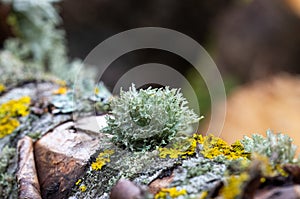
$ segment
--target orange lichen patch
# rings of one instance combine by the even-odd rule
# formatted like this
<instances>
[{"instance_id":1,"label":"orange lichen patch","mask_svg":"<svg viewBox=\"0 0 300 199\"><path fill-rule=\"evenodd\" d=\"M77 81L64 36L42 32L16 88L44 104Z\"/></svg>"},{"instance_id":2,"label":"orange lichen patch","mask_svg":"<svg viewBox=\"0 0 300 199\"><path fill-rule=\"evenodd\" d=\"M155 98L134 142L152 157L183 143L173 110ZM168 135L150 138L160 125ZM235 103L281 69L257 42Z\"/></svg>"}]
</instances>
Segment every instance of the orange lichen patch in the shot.
<instances>
[{"instance_id":1,"label":"orange lichen patch","mask_svg":"<svg viewBox=\"0 0 300 199\"><path fill-rule=\"evenodd\" d=\"M59 95L62 94L66 94L67 92L67 87L63 87L65 86L61 87L58 89L54 91L53 90L53 94Z\"/></svg>"},{"instance_id":2,"label":"orange lichen patch","mask_svg":"<svg viewBox=\"0 0 300 199\"><path fill-rule=\"evenodd\" d=\"M105 150L104 152L100 153L96 159L96 161L91 164L91 168L94 170L101 170L103 166L110 162L110 157L114 152L114 150Z\"/></svg>"},{"instance_id":3,"label":"orange lichen patch","mask_svg":"<svg viewBox=\"0 0 300 199\"><path fill-rule=\"evenodd\" d=\"M20 124L18 120L17 121L17 117L22 117L28 115L29 113L30 97L26 96L16 100L11 100L5 103L0 106L0 138L2 138L12 133Z\"/></svg>"},{"instance_id":4,"label":"orange lichen patch","mask_svg":"<svg viewBox=\"0 0 300 199\"><path fill-rule=\"evenodd\" d=\"M165 199L170 197L172 198L176 198L180 196L188 194L187 193L187 191L185 189L179 190L178 191L176 187L171 187L173 188L163 188L155 195L155 199Z\"/></svg>"}]
</instances>

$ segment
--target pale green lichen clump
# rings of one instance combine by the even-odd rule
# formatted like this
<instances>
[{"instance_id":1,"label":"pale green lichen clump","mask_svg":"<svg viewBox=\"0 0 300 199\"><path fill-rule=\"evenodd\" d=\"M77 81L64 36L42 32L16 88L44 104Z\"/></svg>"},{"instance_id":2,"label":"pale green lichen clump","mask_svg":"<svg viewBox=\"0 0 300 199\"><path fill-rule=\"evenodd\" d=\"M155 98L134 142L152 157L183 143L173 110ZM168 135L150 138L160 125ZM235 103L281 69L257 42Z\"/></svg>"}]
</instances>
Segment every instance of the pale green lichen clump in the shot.
<instances>
[{"instance_id":1,"label":"pale green lichen clump","mask_svg":"<svg viewBox=\"0 0 300 199\"><path fill-rule=\"evenodd\" d=\"M200 118L191 110L187 106L187 101L183 96L179 89L170 89L169 87L157 89L149 88L145 90L142 89L138 91L133 84L127 92L121 90L120 97L112 98L111 105L112 110L107 119L108 126L104 130L105 133L112 134L114 143L120 144L131 150L148 150L166 144L175 137L178 132L183 131L181 132L187 131L191 124L198 122Z\"/></svg>"},{"instance_id":2,"label":"pale green lichen clump","mask_svg":"<svg viewBox=\"0 0 300 199\"><path fill-rule=\"evenodd\" d=\"M251 138L250 138L246 136L241 141L244 147L246 152L256 153L264 155L268 157L273 165L287 163L294 163L299 160L295 159L296 150L296 146L292 144L292 140L288 135L280 134L282 133L276 134L272 133L272 131L268 130L266 134L268 135L265 137L261 135L255 134L253 134Z\"/></svg>"},{"instance_id":3,"label":"pale green lichen clump","mask_svg":"<svg viewBox=\"0 0 300 199\"><path fill-rule=\"evenodd\" d=\"M0 198L17 198L17 192L16 188L15 175L11 172L7 172L8 169L12 163L13 165L15 160L13 160L15 156L16 152L16 150L17 149L6 146L0 152Z\"/></svg>"}]
</instances>

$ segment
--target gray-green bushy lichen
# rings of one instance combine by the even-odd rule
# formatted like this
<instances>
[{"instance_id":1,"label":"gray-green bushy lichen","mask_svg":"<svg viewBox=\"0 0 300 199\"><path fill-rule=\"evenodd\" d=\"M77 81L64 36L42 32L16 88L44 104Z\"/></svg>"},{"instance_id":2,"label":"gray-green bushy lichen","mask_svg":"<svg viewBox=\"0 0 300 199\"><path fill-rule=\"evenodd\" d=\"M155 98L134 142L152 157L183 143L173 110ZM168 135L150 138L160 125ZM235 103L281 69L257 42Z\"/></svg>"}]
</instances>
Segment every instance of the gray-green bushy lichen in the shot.
<instances>
[{"instance_id":1,"label":"gray-green bushy lichen","mask_svg":"<svg viewBox=\"0 0 300 199\"><path fill-rule=\"evenodd\" d=\"M0 153L0 198L17 198L17 187L15 179L14 171L16 163L16 149L11 147L5 146Z\"/></svg>"},{"instance_id":2,"label":"gray-green bushy lichen","mask_svg":"<svg viewBox=\"0 0 300 199\"><path fill-rule=\"evenodd\" d=\"M226 160L221 161L213 160L201 157L196 157L198 158L193 158L183 161L181 166L175 169L174 174L174 181L168 187L175 187L180 190L183 189L187 190L189 196L195 196L203 191L209 190L213 188L218 183L223 180L224 174L226 170Z\"/></svg>"},{"instance_id":3,"label":"gray-green bushy lichen","mask_svg":"<svg viewBox=\"0 0 300 199\"><path fill-rule=\"evenodd\" d=\"M10 38L5 41L4 46L5 50L8 51L19 59L25 64L27 68L34 68L39 72L49 72L58 77L63 78L66 80L72 80L81 64L77 61L71 62L68 59L66 45L65 34L64 30L58 28L61 23L61 19L54 3L61 1L59 0L47 0L41 1L19 0L2 0L3 3L9 4L12 11L10 12L7 20L12 29L12 30L16 37Z\"/></svg>"},{"instance_id":4,"label":"gray-green bushy lichen","mask_svg":"<svg viewBox=\"0 0 300 199\"><path fill-rule=\"evenodd\" d=\"M6 39L4 43L4 47L0 52L0 71L1 75L0 80L1 84L9 85L17 83L23 80L38 79L56 79L60 78L73 86L73 84L80 68L84 67L80 60L69 60L66 47L65 33L63 29L59 28L61 24L61 20L55 3L61 0L46 0L42 1L20 0L0 0L2 3L7 4L10 8L10 12L6 20L10 25L15 37ZM77 87L81 92L93 90L94 71L90 68L86 68L77 79Z\"/></svg>"},{"instance_id":5,"label":"gray-green bushy lichen","mask_svg":"<svg viewBox=\"0 0 300 199\"><path fill-rule=\"evenodd\" d=\"M261 135L255 134L253 134L251 138L246 136L241 141L245 148L245 151L253 153L258 153L266 156L269 158L273 165L286 163L293 163L298 160L295 160L296 146L292 144L292 140L288 135L280 134L282 133L276 134L272 133L272 131L268 130L265 137Z\"/></svg>"},{"instance_id":6,"label":"gray-green bushy lichen","mask_svg":"<svg viewBox=\"0 0 300 199\"><path fill-rule=\"evenodd\" d=\"M178 132L188 131L190 125L198 122L200 118L191 110L187 106L188 103L178 89L170 89L169 87L157 89L149 88L145 90L142 89L138 91L133 84L126 92L121 90L120 97L113 98L110 104L112 110L107 119L108 126L103 131L112 135L115 143L120 144L131 150L148 150L166 144L175 137Z\"/></svg>"}]
</instances>

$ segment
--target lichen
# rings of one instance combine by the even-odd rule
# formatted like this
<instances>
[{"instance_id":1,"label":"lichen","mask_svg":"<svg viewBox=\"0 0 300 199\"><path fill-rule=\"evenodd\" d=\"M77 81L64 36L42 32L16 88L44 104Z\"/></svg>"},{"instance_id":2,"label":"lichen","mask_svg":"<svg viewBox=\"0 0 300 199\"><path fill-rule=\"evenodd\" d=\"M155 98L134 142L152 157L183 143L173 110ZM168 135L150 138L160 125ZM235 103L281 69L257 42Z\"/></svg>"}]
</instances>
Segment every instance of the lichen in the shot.
<instances>
[{"instance_id":1,"label":"lichen","mask_svg":"<svg viewBox=\"0 0 300 199\"><path fill-rule=\"evenodd\" d=\"M77 185L74 185L73 191L73 196L79 199L98 198L108 193L118 180L122 178L128 179L133 181L139 185L147 185L151 182L157 178L166 171L171 171L178 162L178 159L163 159L159 158L157 150L151 151L142 152L140 151L136 152L132 152L119 148L112 143L111 143L109 138L104 138L100 142L101 149L99 154L100 154L107 150L114 150L114 153L109 156L110 162L108 163L99 170L94 170L89 166L84 176L79 177L83 180ZM83 194L79 189L79 184L83 184L88 188ZM91 163L95 162L93 157Z\"/></svg>"},{"instance_id":2,"label":"lichen","mask_svg":"<svg viewBox=\"0 0 300 199\"><path fill-rule=\"evenodd\" d=\"M174 170L174 177L173 182L168 187L176 187L179 189L186 189L189 196L199 195L201 192L209 190L215 186L219 182L223 179L226 169L226 161L229 161L225 159L221 161L214 160L206 158L199 156L201 157L196 157L187 159L182 161L182 166L180 166Z\"/></svg>"},{"instance_id":3,"label":"lichen","mask_svg":"<svg viewBox=\"0 0 300 199\"><path fill-rule=\"evenodd\" d=\"M266 177L272 177L282 175L280 176L286 177L289 175L283 170L282 165L283 165L282 163L280 164L273 165L269 157L257 153L253 153L252 156L252 163L255 162L259 162L258 166L257 166L259 170L265 178ZM251 166L250 164L249 168Z\"/></svg>"},{"instance_id":4,"label":"lichen","mask_svg":"<svg viewBox=\"0 0 300 199\"><path fill-rule=\"evenodd\" d=\"M85 192L87 189L88 188L84 185L80 185L79 189L80 189L81 192Z\"/></svg>"},{"instance_id":5,"label":"lichen","mask_svg":"<svg viewBox=\"0 0 300 199\"><path fill-rule=\"evenodd\" d=\"M61 0L45 0L41 1L23 0L1 0L1 3L8 4L9 10L8 17L2 20L7 22L15 36L8 38L4 41L3 49L0 52L0 82L10 86L11 84L15 85L21 81L32 79L39 79L46 80L50 75L52 79L59 78L64 79L67 83L74 84L75 77L77 77L79 69L83 66L82 61L77 59L73 60L69 60L67 53L65 32L61 27L61 20L57 3ZM76 90L82 92L91 91L94 83L95 71L90 68L81 71L80 78L76 79L77 83Z\"/></svg>"},{"instance_id":6,"label":"lichen","mask_svg":"<svg viewBox=\"0 0 300 199\"><path fill-rule=\"evenodd\" d=\"M15 195L15 199L16 198L16 194L12 192L17 191L14 187L15 176L11 174L3 173L1 173L0 176L0 194L1 198L10 198L8 197L12 194Z\"/></svg>"},{"instance_id":7,"label":"lichen","mask_svg":"<svg viewBox=\"0 0 300 199\"><path fill-rule=\"evenodd\" d=\"M221 139L211 135L205 136L196 134L191 137L175 137L167 147L159 147L155 150L143 152L141 151L130 151L126 149L119 148L119 146L111 143L109 139L101 141L100 145L105 148L100 151L113 150L116 152L109 157L110 161L106 166L97 171L91 169L82 177L82 181L76 185L76 190L74 194L78 199L83 198L97 198L106 196L120 178L125 178L133 181L138 185L149 185L153 180L167 176L173 175L173 180L168 186L163 188L153 198L165 198L196 199L210 197L212 193L219 196L229 199L243 198L247 193L244 191L252 180L257 179L256 183L267 183L277 177L288 180L292 178L284 170L285 159L274 164L270 161L272 157L268 157L262 150L262 154L245 150L250 145L244 145L242 141L238 141L231 145L229 145ZM83 193L79 188L82 184L88 188ZM252 143L251 137L247 141ZM176 195L179 191L183 195ZM266 138L260 137L264 140Z\"/></svg>"},{"instance_id":8,"label":"lichen","mask_svg":"<svg viewBox=\"0 0 300 199\"><path fill-rule=\"evenodd\" d=\"M54 95L51 99L51 104L53 104L55 108L52 112L54 114L62 113L64 114L71 113L79 109L79 104L76 104L74 100L74 92L70 91L68 91L68 92L64 94Z\"/></svg>"},{"instance_id":9,"label":"lichen","mask_svg":"<svg viewBox=\"0 0 300 199\"><path fill-rule=\"evenodd\" d=\"M94 170L101 170L103 166L110 162L110 157L114 152L114 150L105 150L104 152L100 153L96 159L96 161L91 164L91 168Z\"/></svg>"},{"instance_id":10,"label":"lichen","mask_svg":"<svg viewBox=\"0 0 300 199\"><path fill-rule=\"evenodd\" d=\"M9 198L9 196L15 191L15 177L12 173L8 173L7 170L12 161L16 154L16 149L14 148L9 147L6 145L0 153L0 198Z\"/></svg>"},{"instance_id":11,"label":"lichen","mask_svg":"<svg viewBox=\"0 0 300 199\"><path fill-rule=\"evenodd\" d=\"M82 179L78 179L76 183L75 184L75 185L79 185L82 181Z\"/></svg>"},{"instance_id":12,"label":"lichen","mask_svg":"<svg viewBox=\"0 0 300 199\"><path fill-rule=\"evenodd\" d=\"M175 137L178 132L183 131L187 131L191 124L198 122L200 118L191 110L187 106L188 103L178 89L170 89L169 87L157 89L149 88L145 90L142 89L138 91L133 84L126 93L121 88L120 96L112 99L110 104L112 109L111 113L107 118L108 127L102 130L106 133L113 135L113 142L117 144L122 145L131 150L140 150L145 151L166 144Z\"/></svg>"},{"instance_id":13,"label":"lichen","mask_svg":"<svg viewBox=\"0 0 300 199\"><path fill-rule=\"evenodd\" d=\"M63 78L69 75L67 72L61 73L66 68L71 71L71 66L68 67L67 53L65 44L64 31L58 28L61 22L61 19L54 5L58 0L32 1L27 0L23 1L19 1L5 0L4 3L9 3L12 11L9 14L7 21L12 28L12 30L17 37L7 39L4 44L5 49L7 49L22 60L22 62L30 63L30 67L39 67L39 71L45 71L49 70L58 76Z\"/></svg>"},{"instance_id":14,"label":"lichen","mask_svg":"<svg viewBox=\"0 0 300 199\"><path fill-rule=\"evenodd\" d=\"M231 160L236 159L243 158L247 158L249 157L249 153L248 153L244 150L244 146L238 141L230 145L220 138L211 135L204 137L203 146L203 148L201 152L206 158L212 159L221 155Z\"/></svg>"},{"instance_id":15,"label":"lichen","mask_svg":"<svg viewBox=\"0 0 300 199\"><path fill-rule=\"evenodd\" d=\"M26 96L16 100L11 100L5 103L0 106L0 138L2 138L12 133L20 124L17 118L25 116L29 114L30 97Z\"/></svg>"},{"instance_id":16,"label":"lichen","mask_svg":"<svg viewBox=\"0 0 300 199\"><path fill-rule=\"evenodd\" d=\"M178 139L178 141L174 142L172 146L168 148L169 147L159 147L158 149L160 153L160 158L166 158L167 156L171 158L177 158L179 157L186 158L195 154L197 145L200 145L200 153L206 158L213 159L219 156L223 156L228 159L231 160L243 158L249 158L250 153L245 152L243 145L238 141L237 141L231 145L229 145L221 139L212 135L207 136L203 137L202 135L198 134L194 134L192 138L187 137L187 138Z\"/></svg>"},{"instance_id":17,"label":"lichen","mask_svg":"<svg viewBox=\"0 0 300 199\"><path fill-rule=\"evenodd\" d=\"M170 197L173 199L174 198L178 198L176 197L182 196L187 194L187 191L185 189L177 190L176 186L171 188L163 188L155 195L155 199L166 199Z\"/></svg>"},{"instance_id":18,"label":"lichen","mask_svg":"<svg viewBox=\"0 0 300 199\"><path fill-rule=\"evenodd\" d=\"M294 163L298 160L295 159L296 146L292 144L292 140L288 135L280 134L282 133L275 134L271 132L273 131L268 130L266 134L268 135L265 137L261 135L255 134L253 134L251 138L246 136L241 141L244 147L246 152L251 153L256 153L267 156L270 160L272 165L274 166L278 164L290 163Z\"/></svg>"},{"instance_id":19,"label":"lichen","mask_svg":"<svg viewBox=\"0 0 300 199\"><path fill-rule=\"evenodd\" d=\"M193 156L196 152L197 144L199 144L203 143L203 139L202 135L198 134L194 134L192 138L188 137L180 138L176 140L176 138L174 143L172 143L172 146L168 148L169 147L159 147L158 149L160 158L167 158L165 157L173 158L177 158L181 157L182 158L186 158L190 156Z\"/></svg>"},{"instance_id":20,"label":"lichen","mask_svg":"<svg viewBox=\"0 0 300 199\"><path fill-rule=\"evenodd\" d=\"M13 158L16 152L16 149L14 148L9 147L6 145L0 153L0 173L4 173L6 170L9 164L10 160L11 159Z\"/></svg>"},{"instance_id":21,"label":"lichen","mask_svg":"<svg viewBox=\"0 0 300 199\"><path fill-rule=\"evenodd\" d=\"M243 189L243 185L249 178L248 172L247 174L246 172L236 176L229 176L225 181L225 186L223 186L220 192L220 195L225 199L234 199L238 197L241 193Z\"/></svg>"},{"instance_id":22,"label":"lichen","mask_svg":"<svg viewBox=\"0 0 300 199\"><path fill-rule=\"evenodd\" d=\"M61 88L60 86L57 90L53 91L53 94L60 95L68 93L67 92L67 87L63 86Z\"/></svg>"},{"instance_id":23,"label":"lichen","mask_svg":"<svg viewBox=\"0 0 300 199\"><path fill-rule=\"evenodd\" d=\"M200 192L202 193L200 194L198 199L206 199L207 195L208 197L208 192L206 191L202 191L204 192Z\"/></svg>"},{"instance_id":24,"label":"lichen","mask_svg":"<svg viewBox=\"0 0 300 199\"><path fill-rule=\"evenodd\" d=\"M6 87L2 84L0 84L0 93L4 92L6 89Z\"/></svg>"},{"instance_id":25,"label":"lichen","mask_svg":"<svg viewBox=\"0 0 300 199\"><path fill-rule=\"evenodd\" d=\"M112 95L110 91L106 88L102 82L99 82L94 89L94 94L88 98L93 102L95 102L94 106L96 113L96 114L100 112L108 112L111 110L110 105L110 103L109 103L112 97Z\"/></svg>"}]
</instances>

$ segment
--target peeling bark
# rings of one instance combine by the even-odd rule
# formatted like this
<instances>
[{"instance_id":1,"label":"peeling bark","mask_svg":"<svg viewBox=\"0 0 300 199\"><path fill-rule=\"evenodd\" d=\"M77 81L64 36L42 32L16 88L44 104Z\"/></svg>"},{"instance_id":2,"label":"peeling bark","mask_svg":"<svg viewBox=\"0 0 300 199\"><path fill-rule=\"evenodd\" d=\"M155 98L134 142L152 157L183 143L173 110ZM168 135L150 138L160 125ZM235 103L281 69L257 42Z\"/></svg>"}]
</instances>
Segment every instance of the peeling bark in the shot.
<instances>
[{"instance_id":1,"label":"peeling bark","mask_svg":"<svg viewBox=\"0 0 300 199\"><path fill-rule=\"evenodd\" d=\"M17 148L18 150L18 160L17 181L19 189L18 195L19 199L29 199L27 198L41 199L40 191L40 187L37 175L35 164L33 149L33 144L32 139L26 136L25 137L20 140L19 140Z\"/></svg>"},{"instance_id":2,"label":"peeling bark","mask_svg":"<svg viewBox=\"0 0 300 199\"><path fill-rule=\"evenodd\" d=\"M67 122L57 127L51 132L48 133L35 143L35 154L37 170L41 188L41 194L43 198L65 198L68 194L71 188L82 174L83 174L91 154L95 153L98 147L99 140L96 136L88 135L82 131L76 131L74 128L74 122Z\"/></svg>"}]
</instances>

